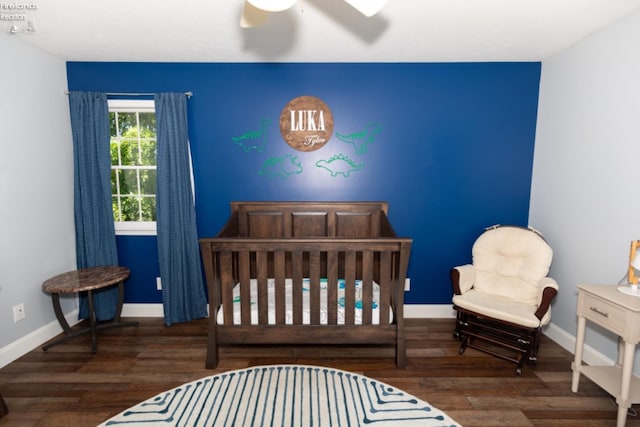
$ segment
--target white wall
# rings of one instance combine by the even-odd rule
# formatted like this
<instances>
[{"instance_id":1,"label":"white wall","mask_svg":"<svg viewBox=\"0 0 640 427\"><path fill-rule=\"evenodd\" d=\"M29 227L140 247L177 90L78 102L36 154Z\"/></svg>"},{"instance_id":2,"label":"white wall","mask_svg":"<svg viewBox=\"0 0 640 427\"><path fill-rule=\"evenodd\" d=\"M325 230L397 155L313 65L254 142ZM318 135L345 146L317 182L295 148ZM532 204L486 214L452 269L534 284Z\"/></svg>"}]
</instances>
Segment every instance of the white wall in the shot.
<instances>
[{"instance_id":1,"label":"white wall","mask_svg":"<svg viewBox=\"0 0 640 427\"><path fill-rule=\"evenodd\" d=\"M0 34L0 81L2 85L0 97L0 144L2 148L0 159L0 276L0 368L30 348L21 348L23 342L34 343L27 338L36 334L42 340L61 330L55 321L50 296L41 291L42 282L53 275L75 268L75 244L73 214L73 155L68 103L68 98L63 93L67 86L65 62L24 43L20 38L28 36ZM12 306L24 302L26 316L24 320L14 323ZM74 311L75 299L65 301L65 312ZM41 37L36 33L30 37Z\"/></svg>"},{"instance_id":2,"label":"white wall","mask_svg":"<svg viewBox=\"0 0 640 427\"><path fill-rule=\"evenodd\" d=\"M553 308L553 324L575 337L577 324L576 314L577 294L576 283L616 284L627 271L630 240L640 239L640 87L640 13L636 13L590 36L567 50L543 61L529 224L543 231L554 249L554 262L551 273L561 287ZM586 343L610 359L616 359L615 336L588 330Z\"/></svg>"}]
</instances>

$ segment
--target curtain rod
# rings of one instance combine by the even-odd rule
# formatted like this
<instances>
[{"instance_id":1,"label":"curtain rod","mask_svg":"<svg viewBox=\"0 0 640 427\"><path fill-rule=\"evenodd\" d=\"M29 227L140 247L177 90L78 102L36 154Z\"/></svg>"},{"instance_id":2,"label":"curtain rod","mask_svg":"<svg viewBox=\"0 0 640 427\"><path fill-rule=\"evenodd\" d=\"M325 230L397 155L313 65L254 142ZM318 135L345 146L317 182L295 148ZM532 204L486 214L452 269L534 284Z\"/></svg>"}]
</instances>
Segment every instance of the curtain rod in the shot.
<instances>
[{"instance_id":1,"label":"curtain rod","mask_svg":"<svg viewBox=\"0 0 640 427\"><path fill-rule=\"evenodd\" d=\"M106 92L105 95L110 96L151 96L156 95L153 93L124 93L110 92ZM193 92L189 91L183 93L189 98L193 96ZM70 91L65 89L64 93L65 95L69 95Z\"/></svg>"}]
</instances>

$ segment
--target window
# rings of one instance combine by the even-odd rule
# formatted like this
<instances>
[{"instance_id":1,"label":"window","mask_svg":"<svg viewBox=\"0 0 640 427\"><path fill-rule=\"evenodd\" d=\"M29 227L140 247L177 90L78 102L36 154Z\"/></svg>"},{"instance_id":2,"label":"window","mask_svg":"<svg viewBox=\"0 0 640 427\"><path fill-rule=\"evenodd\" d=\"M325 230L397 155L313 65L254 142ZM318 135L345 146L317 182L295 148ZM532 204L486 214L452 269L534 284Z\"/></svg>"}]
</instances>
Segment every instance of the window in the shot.
<instances>
[{"instance_id":1,"label":"window","mask_svg":"<svg viewBox=\"0 0 640 427\"><path fill-rule=\"evenodd\" d=\"M156 234L156 177L157 155L156 122L154 100L109 100L111 171L112 204L116 234L151 235Z\"/></svg>"}]
</instances>

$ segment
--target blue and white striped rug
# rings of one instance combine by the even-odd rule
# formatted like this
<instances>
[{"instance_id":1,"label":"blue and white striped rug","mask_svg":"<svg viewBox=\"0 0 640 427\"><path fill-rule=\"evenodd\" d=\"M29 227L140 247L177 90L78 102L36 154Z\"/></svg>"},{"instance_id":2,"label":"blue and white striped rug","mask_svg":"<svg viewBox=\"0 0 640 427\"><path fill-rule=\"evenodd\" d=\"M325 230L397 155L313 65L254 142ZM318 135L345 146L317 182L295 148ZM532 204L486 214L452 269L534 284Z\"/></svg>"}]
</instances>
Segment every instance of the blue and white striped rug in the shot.
<instances>
[{"instance_id":1,"label":"blue and white striped rug","mask_svg":"<svg viewBox=\"0 0 640 427\"><path fill-rule=\"evenodd\" d=\"M460 426L444 413L426 402L384 383L361 375L325 367L293 365L273 365L231 371L193 381L162 393L127 410L104 422L101 426L258 426L355 426L372 425L377 426L446 427Z\"/></svg>"}]
</instances>

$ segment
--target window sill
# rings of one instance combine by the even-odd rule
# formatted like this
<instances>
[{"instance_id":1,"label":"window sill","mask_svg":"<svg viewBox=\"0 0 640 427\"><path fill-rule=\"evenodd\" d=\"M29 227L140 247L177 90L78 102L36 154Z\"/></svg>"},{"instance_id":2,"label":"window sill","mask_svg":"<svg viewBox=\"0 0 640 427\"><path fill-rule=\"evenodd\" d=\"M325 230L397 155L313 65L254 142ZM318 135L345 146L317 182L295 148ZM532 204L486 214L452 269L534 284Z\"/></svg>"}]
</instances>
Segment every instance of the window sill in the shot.
<instances>
[{"instance_id":1,"label":"window sill","mask_svg":"<svg viewBox=\"0 0 640 427\"><path fill-rule=\"evenodd\" d=\"M156 236L157 234L156 222L115 222L115 235L134 236Z\"/></svg>"}]
</instances>

